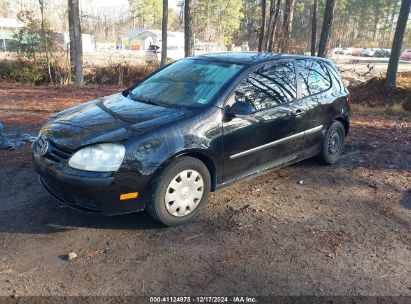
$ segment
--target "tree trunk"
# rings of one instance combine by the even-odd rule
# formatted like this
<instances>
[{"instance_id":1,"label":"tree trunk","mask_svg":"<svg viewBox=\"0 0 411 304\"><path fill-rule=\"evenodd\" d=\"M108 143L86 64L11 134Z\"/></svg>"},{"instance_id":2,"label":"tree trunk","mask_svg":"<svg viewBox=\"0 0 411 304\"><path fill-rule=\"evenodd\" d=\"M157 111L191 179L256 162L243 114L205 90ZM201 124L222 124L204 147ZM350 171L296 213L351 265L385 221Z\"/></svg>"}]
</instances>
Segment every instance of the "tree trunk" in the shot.
<instances>
[{"instance_id":1,"label":"tree trunk","mask_svg":"<svg viewBox=\"0 0 411 304\"><path fill-rule=\"evenodd\" d=\"M312 16L311 39L311 56L315 56L316 52L316 44L317 26L317 4L318 0L313 0L312 7Z\"/></svg>"},{"instance_id":2,"label":"tree trunk","mask_svg":"<svg viewBox=\"0 0 411 304\"><path fill-rule=\"evenodd\" d=\"M262 6L262 16L260 32L259 39L258 50L259 52L263 51L264 38L265 34L266 16L266 0L262 0L261 4Z\"/></svg>"},{"instance_id":3,"label":"tree trunk","mask_svg":"<svg viewBox=\"0 0 411 304\"><path fill-rule=\"evenodd\" d=\"M320 39L318 53L318 57L326 57L326 51L327 45L331 31L332 23L333 21L335 4L336 0L327 0L326 2L323 21Z\"/></svg>"},{"instance_id":4,"label":"tree trunk","mask_svg":"<svg viewBox=\"0 0 411 304\"><path fill-rule=\"evenodd\" d=\"M268 52L272 52L273 50L274 39L275 37L277 25L279 17L280 10L281 4L281 0L277 0L276 2L274 15L272 23L270 26L270 29L267 44L267 48Z\"/></svg>"},{"instance_id":5,"label":"tree trunk","mask_svg":"<svg viewBox=\"0 0 411 304\"><path fill-rule=\"evenodd\" d=\"M74 70L74 33L73 31L74 27L73 23L74 25L72 10L70 6L70 0L68 0L68 14L69 34L69 40L70 64L70 72L71 74Z\"/></svg>"},{"instance_id":6,"label":"tree trunk","mask_svg":"<svg viewBox=\"0 0 411 304\"><path fill-rule=\"evenodd\" d=\"M402 0L401 6L399 14L395 32L391 50L391 53L387 70L385 85L395 91L396 85L396 76L398 68L398 65L402 43L410 11L411 5L411 0Z\"/></svg>"},{"instance_id":7,"label":"tree trunk","mask_svg":"<svg viewBox=\"0 0 411 304\"><path fill-rule=\"evenodd\" d=\"M44 0L39 0L40 7L41 13L41 33L44 46L45 49L46 63L47 66L49 79L51 84L53 85L53 80L51 72L51 68L49 56L48 41L47 36L46 38L44 19Z\"/></svg>"},{"instance_id":8,"label":"tree trunk","mask_svg":"<svg viewBox=\"0 0 411 304\"><path fill-rule=\"evenodd\" d=\"M82 41L82 37L80 20L79 13L79 0L68 0L68 6L71 11L72 21L72 29L69 33L73 33L73 56L74 62L75 80L75 84L79 86L84 86L83 71L83 62Z\"/></svg>"},{"instance_id":9,"label":"tree trunk","mask_svg":"<svg viewBox=\"0 0 411 304\"><path fill-rule=\"evenodd\" d=\"M290 36L292 29L293 15L294 1L296 0L285 0L284 14L283 21L283 35L281 51L283 53L288 53L290 48Z\"/></svg>"},{"instance_id":10,"label":"tree trunk","mask_svg":"<svg viewBox=\"0 0 411 304\"><path fill-rule=\"evenodd\" d=\"M274 16L275 8L275 0L270 0L270 7L268 11L268 16L269 16L266 27L264 39L264 44L262 48L265 52L266 50L267 52L269 39L271 28L272 30L271 24L272 26Z\"/></svg>"},{"instance_id":11,"label":"tree trunk","mask_svg":"<svg viewBox=\"0 0 411 304\"><path fill-rule=\"evenodd\" d=\"M161 56L161 60L160 65L161 67L165 65L166 65L167 59L167 39L168 19L168 0L163 0L163 7L162 26L162 37Z\"/></svg>"},{"instance_id":12,"label":"tree trunk","mask_svg":"<svg viewBox=\"0 0 411 304\"><path fill-rule=\"evenodd\" d=\"M184 27L185 57L193 56L194 54L194 41L193 30L194 26L193 13L193 1L191 0L184 0Z\"/></svg>"}]
</instances>

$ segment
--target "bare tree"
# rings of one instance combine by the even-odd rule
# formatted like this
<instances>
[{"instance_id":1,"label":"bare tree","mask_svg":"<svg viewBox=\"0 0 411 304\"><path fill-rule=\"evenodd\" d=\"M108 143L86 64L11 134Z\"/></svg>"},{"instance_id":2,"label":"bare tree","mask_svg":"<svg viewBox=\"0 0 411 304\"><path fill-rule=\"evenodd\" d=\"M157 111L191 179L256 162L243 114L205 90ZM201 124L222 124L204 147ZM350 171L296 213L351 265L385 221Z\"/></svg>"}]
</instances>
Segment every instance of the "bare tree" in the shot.
<instances>
[{"instance_id":1,"label":"bare tree","mask_svg":"<svg viewBox=\"0 0 411 304\"><path fill-rule=\"evenodd\" d=\"M258 50L259 52L263 51L264 38L265 34L266 16L266 6L267 2L266 0L262 0L261 2L262 14L261 25L259 39Z\"/></svg>"},{"instance_id":2,"label":"bare tree","mask_svg":"<svg viewBox=\"0 0 411 304\"><path fill-rule=\"evenodd\" d=\"M410 11L411 5L411 0L402 0L401 6L396 27L396 28L392 45L391 53L387 70L386 76L385 85L395 91L396 85L396 79L401 49L403 39Z\"/></svg>"},{"instance_id":3,"label":"bare tree","mask_svg":"<svg viewBox=\"0 0 411 304\"><path fill-rule=\"evenodd\" d=\"M272 52L272 46L275 35L277 22L279 13L279 11L281 0L270 0L270 7L268 24L266 34L265 43L265 50Z\"/></svg>"},{"instance_id":4,"label":"bare tree","mask_svg":"<svg viewBox=\"0 0 411 304\"><path fill-rule=\"evenodd\" d=\"M184 0L184 27L185 57L193 56L194 54L194 41L193 30L194 26L193 13L193 1L191 0Z\"/></svg>"},{"instance_id":5,"label":"bare tree","mask_svg":"<svg viewBox=\"0 0 411 304\"><path fill-rule=\"evenodd\" d=\"M49 55L48 38L47 40L45 29L44 10L44 0L39 0L41 15L41 34L44 46L46 60L46 64L47 66L49 79L51 84L53 84L53 79L51 73L51 69Z\"/></svg>"},{"instance_id":6,"label":"bare tree","mask_svg":"<svg viewBox=\"0 0 411 304\"><path fill-rule=\"evenodd\" d=\"M274 39L276 34L277 24L278 22L281 5L281 0L276 0L275 7L273 7L274 3L274 0L271 0L270 14L270 18L268 34L267 43L267 51L272 53L273 49Z\"/></svg>"},{"instance_id":7,"label":"bare tree","mask_svg":"<svg viewBox=\"0 0 411 304\"><path fill-rule=\"evenodd\" d=\"M79 0L68 0L68 4L69 14L70 40L72 40L72 44L73 48L72 53L73 61L71 62L72 66L74 64L75 77L75 81L76 85L80 86L84 86L83 71L83 62L82 41L82 37L80 20L79 13Z\"/></svg>"},{"instance_id":8,"label":"bare tree","mask_svg":"<svg viewBox=\"0 0 411 304\"><path fill-rule=\"evenodd\" d=\"M165 65L166 65L167 59L167 39L168 19L168 0L163 0L163 6L162 25L162 42L161 57L161 61L160 65L161 67Z\"/></svg>"},{"instance_id":9,"label":"bare tree","mask_svg":"<svg viewBox=\"0 0 411 304\"><path fill-rule=\"evenodd\" d=\"M318 57L326 57L326 50L328 41L331 31L334 15L334 11L336 0L327 0L326 2L323 21L320 39L318 51Z\"/></svg>"},{"instance_id":10,"label":"bare tree","mask_svg":"<svg viewBox=\"0 0 411 304\"><path fill-rule=\"evenodd\" d=\"M68 0L68 16L69 34L69 42L70 60L70 73L72 73L72 71L74 60L74 35L73 28L74 30L73 20L72 9L70 9L70 0Z\"/></svg>"},{"instance_id":11,"label":"bare tree","mask_svg":"<svg viewBox=\"0 0 411 304\"><path fill-rule=\"evenodd\" d=\"M312 16L311 20L312 24L311 29L311 56L315 56L316 50L316 44L317 26L317 8L318 0L313 0L312 5Z\"/></svg>"},{"instance_id":12,"label":"bare tree","mask_svg":"<svg viewBox=\"0 0 411 304\"><path fill-rule=\"evenodd\" d=\"M287 53L289 52L290 36L292 29L293 18L293 14L294 4L295 0L285 0L284 12L283 21L283 35L281 51L283 53Z\"/></svg>"}]
</instances>

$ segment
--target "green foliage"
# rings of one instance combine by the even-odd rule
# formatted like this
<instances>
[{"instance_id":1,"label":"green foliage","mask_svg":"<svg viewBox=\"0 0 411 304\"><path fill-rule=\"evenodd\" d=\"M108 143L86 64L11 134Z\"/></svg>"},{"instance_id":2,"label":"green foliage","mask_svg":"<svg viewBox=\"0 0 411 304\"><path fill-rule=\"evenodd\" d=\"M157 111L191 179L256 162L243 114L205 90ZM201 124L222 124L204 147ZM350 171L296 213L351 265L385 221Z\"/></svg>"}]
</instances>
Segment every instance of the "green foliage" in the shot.
<instances>
[{"instance_id":1,"label":"green foliage","mask_svg":"<svg viewBox=\"0 0 411 304\"><path fill-rule=\"evenodd\" d=\"M151 73L158 69L158 65L151 65L147 64L136 66L132 66L125 64L113 64L106 66L93 66L86 72L85 77L85 82L89 83L107 85L130 85L142 79Z\"/></svg>"},{"instance_id":2,"label":"green foliage","mask_svg":"<svg viewBox=\"0 0 411 304\"><path fill-rule=\"evenodd\" d=\"M195 9L196 34L198 38L208 41L217 40L224 40L224 43L231 43L233 38L233 32L240 28L240 22L244 15L241 10L242 6L242 0L232 0L228 1L224 0L198 0Z\"/></svg>"},{"instance_id":3,"label":"green foliage","mask_svg":"<svg viewBox=\"0 0 411 304\"><path fill-rule=\"evenodd\" d=\"M133 14L135 18L139 19L139 26L143 28L148 28L157 29L161 28L162 10L162 0L129 0L130 7Z\"/></svg>"},{"instance_id":4,"label":"green foliage","mask_svg":"<svg viewBox=\"0 0 411 304\"><path fill-rule=\"evenodd\" d=\"M173 24L174 26L174 13L175 15L174 9L170 8L169 7L168 14L168 29L169 31L173 31L174 29Z\"/></svg>"},{"instance_id":5,"label":"green foliage","mask_svg":"<svg viewBox=\"0 0 411 304\"><path fill-rule=\"evenodd\" d=\"M330 40L330 47L338 46L347 47L374 47L391 48L392 41L400 6L400 0L374 0L370 1L358 0L338 0L336 3L334 18ZM311 0L301 0L296 2L294 9L294 13L292 37L294 41L294 44L308 47L311 24ZM317 29L321 28L325 4L325 0L319 0L317 13L318 19ZM411 44L411 36L405 37L404 46ZM317 35L320 36L320 31L317 31Z\"/></svg>"},{"instance_id":6,"label":"green foliage","mask_svg":"<svg viewBox=\"0 0 411 304\"><path fill-rule=\"evenodd\" d=\"M245 42L248 42L251 49L256 49L258 45L258 32L261 25L261 6L259 0L242 0L242 6L241 11L243 18L241 19L237 37L236 37L235 41L238 46Z\"/></svg>"},{"instance_id":7,"label":"green foliage","mask_svg":"<svg viewBox=\"0 0 411 304\"><path fill-rule=\"evenodd\" d=\"M36 53L40 51L42 47L41 30L41 25L40 21L35 19L32 11L21 11L17 16L19 20L25 24L19 31L15 36L16 42L15 48L20 54L29 58L36 59Z\"/></svg>"},{"instance_id":8,"label":"green foliage","mask_svg":"<svg viewBox=\"0 0 411 304\"><path fill-rule=\"evenodd\" d=\"M19 59L15 61L6 60L2 60L0 66L0 79L6 81L22 83L31 84L36 84L44 82L47 77L47 73L42 63Z\"/></svg>"},{"instance_id":9,"label":"green foliage","mask_svg":"<svg viewBox=\"0 0 411 304\"><path fill-rule=\"evenodd\" d=\"M312 13L311 8L312 4L312 0L306 0L304 1L296 1L294 8L294 14L292 30L292 37L294 41L294 45L297 45L301 47L309 48L311 41L310 39L311 35L311 23ZM318 37L317 39L317 43L319 42L319 38L325 6L325 0L318 0L317 17L318 18L317 25L317 33ZM337 0L337 5L339 3Z\"/></svg>"},{"instance_id":10,"label":"green foliage","mask_svg":"<svg viewBox=\"0 0 411 304\"><path fill-rule=\"evenodd\" d=\"M229 44L232 40L233 32L240 28L240 22L243 16L241 9L242 5L242 0L198 0L195 4L195 32L197 38L208 41L223 41ZM137 22L137 27L147 28L160 29L162 16L162 0L129 0L132 13ZM174 17L174 11L169 9L169 29L173 29ZM182 2L178 4L182 7Z\"/></svg>"},{"instance_id":11,"label":"green foliage","mask_svg":"<svg viewBox=\"0 0 411 304\"><path fill-rule=\"evenodd\" d=\"M144 64L136 66L131 66L127 64L112 64L107 66L92 66L85 71L85 82L89 84L110 85L130 85L140 80L156 70L159 66L155 64ZM4 60L0 61L0 80L10 82L39 85L47 83L48 79L48 70L43 62L24 59L16 60ZM60 62L56 62L51 67L53 79L55 83L65 84L59 79L68 79L69 75L69 70Z\"/></svg>"}]
</instances>

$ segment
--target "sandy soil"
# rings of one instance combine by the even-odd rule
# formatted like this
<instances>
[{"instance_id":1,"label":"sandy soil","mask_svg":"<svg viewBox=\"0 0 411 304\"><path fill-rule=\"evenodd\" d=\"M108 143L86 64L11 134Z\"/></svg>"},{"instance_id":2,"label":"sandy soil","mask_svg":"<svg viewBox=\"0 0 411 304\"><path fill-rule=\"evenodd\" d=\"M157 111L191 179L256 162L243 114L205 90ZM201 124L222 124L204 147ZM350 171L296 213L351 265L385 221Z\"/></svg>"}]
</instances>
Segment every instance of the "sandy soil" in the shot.
<instances>
[{"instance_id":1,"label":"sandy soil","mask_svg":"<svg viewBox=\"0 0 411 304\"><path fill-rule=\"evenodd\" d=\"M80 215L55 203L37 182L30 160L29 143L17 150L0 152L0 295L222 295L411 295L411 120L378 116L354 116L343 157L336 166L322 166L315 160L308 160L289 167L273 171L214 193L198 219L187 225L174 228L161 228L144 213L106 218ZM119 88L92 87L87 89L34 87L0 84L0 121L5 123L6 133L27 132L35 134L43 121L53 113L83 101L114 92ZM73 250L78 256L75 260L67 261L66 255Z\"/></svg>"}]
</instances>

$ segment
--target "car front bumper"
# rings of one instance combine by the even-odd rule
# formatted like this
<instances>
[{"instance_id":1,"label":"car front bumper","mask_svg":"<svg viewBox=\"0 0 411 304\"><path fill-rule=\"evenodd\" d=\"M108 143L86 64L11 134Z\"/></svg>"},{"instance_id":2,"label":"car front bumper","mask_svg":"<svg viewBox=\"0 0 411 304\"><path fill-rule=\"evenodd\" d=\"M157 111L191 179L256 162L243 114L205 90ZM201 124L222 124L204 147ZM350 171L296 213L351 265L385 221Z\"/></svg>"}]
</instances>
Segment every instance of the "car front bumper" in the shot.
<instances>
[{"instance_id":1,"label":"car front bumper","mask_svg":"<svg viewBox=\"0 0 411 304\"><path fill-rule=\"evenodd\" d=\"M136 172L132 171L110 173L98 172L89 172L77 170L69 168L67 164L58 164L42 156L37 155L33 152L32 157L35 170L38 174L39 180L48 193L62 204L87 214L106 215L113 215L140 211L144 210L150 182L152 176L144 176ZM125 200L120 200L120 195L138 192L137 197Z\"/></svg>"}]
</instances>

